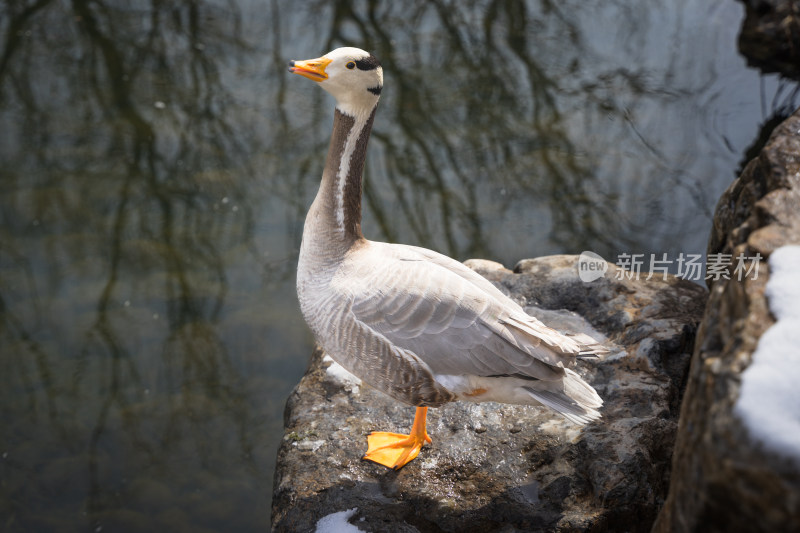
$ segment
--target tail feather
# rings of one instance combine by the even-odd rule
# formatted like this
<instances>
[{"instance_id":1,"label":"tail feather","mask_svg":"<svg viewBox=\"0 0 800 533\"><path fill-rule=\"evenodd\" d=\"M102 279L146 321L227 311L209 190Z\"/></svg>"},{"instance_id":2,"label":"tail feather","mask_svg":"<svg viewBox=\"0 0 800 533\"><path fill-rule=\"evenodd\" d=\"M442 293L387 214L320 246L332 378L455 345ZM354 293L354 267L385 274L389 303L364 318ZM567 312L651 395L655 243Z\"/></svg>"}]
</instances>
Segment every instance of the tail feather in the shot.
<instances>
[{"instance_id":1,"label":"tail feather","mask_svg":"<svg viewBox=\"0 0 800 533\"><path fill-rule=\"evenodd\" d=\"M582 425L602 417L597 408L602 407L603 401L594 389L572 370L565 369L565 375L561 383L564 387L554 391L552 385L546 389L529 386L523 387L534 399L558 412L574 423Z\"/></svg>"},{"instance_id":2,"label":"tail feather","mask_svg":"<svg viewBox=\"0 0 800 533\"><path fill-rule=\"evenodd\" d=\"M581 359L598 358L609 352L609 349L598 340L586 334L580 333L575 334L565 334L572 340L580 344L580 351L576 356Z\"/></svg>"},{"instance_id":3,"label":"tail feather","mask_svg":"<svg viewBox=\"0 0 800 533\"><path fill-rule=\"evenodd\" d=\"M503 320L512 339L506 338L522 350L551 364L555 364L566 355L568 360L573 357L584 358L596 358L610 351L603 342L585 333L571 333L561 332L545 325L534 317L526 316L524 320L509 317ZM541 346L543 340L547 348Z\"/></svg>"}]
</instances>

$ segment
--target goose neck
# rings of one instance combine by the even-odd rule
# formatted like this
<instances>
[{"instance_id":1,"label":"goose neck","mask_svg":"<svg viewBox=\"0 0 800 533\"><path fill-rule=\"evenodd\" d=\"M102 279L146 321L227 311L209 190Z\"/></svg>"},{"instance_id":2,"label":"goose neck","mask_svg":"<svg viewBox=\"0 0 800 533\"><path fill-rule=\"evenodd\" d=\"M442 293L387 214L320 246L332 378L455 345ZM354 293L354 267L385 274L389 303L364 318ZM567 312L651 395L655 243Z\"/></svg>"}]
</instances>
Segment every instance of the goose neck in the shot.
<instances>
[{"instance_id":1,"label":"goose neck","mask_svg":"<svg viewBox=\"0 0 800 533\"><path fill-rule=\"evenodd\" d=\"M357 114L346 113L337 108L335 112L333 130L319 191L306 221L305 233L316 233L324 237L331 247L337 242L348 245L363 238L361 223L362 178L368 142L375 114L375 106L370 111Z\"/></svg>"}]
</instances>

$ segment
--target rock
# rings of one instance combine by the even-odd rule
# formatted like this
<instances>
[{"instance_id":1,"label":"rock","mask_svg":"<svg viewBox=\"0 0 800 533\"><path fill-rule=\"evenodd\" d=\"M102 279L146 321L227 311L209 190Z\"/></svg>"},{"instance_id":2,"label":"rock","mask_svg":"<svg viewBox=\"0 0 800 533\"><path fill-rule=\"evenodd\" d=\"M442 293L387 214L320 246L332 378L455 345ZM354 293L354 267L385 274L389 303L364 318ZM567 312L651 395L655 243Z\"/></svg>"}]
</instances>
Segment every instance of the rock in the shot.
<instances>
[{"instance_id":1,"label":"rock","mask_svg":"<svg viewBox=\"0 0 800 533\"><path fill-rule=\"evenodd\" d=\"M745 4L746 14L739 37L738 45L740 53L748 59L748 63L759 68L765 72L778 72L787 77L800 80L800 4L795 0L740 0Z\"/></svg>"},{"instance_id":2,"label":"rock","mask_svg":"<svg viewBox=\"0 0 800 533\"><path fill-rule=\"evenodd\" d=\"M434 444L424 447L418 458L397 472L360 459L366 449L366 435L373 430L409 431L414 408L399 404L351 376L316 350L308 371L289 398L285 413L285 432L278 455L274 486L272 517L274 531L314 531L318 521L327 516L348 511L349 522L364 531L438 532L443 531L649 531L666 495L679 406L695 333L708 294L701 286L676 278L628 279L611 263L604 277L586 284L577 276L577 256L554 256L522 261L513 272L496 263L475 260L467 263L536 314L571 331L586 330L590 325L606 335L613 350L603 361L583 361L577 369L604 397L603 418L581 429L546 408L494 404L453 403L429 412L428 429Z\"/></svg>"},{"instance_id":3,"label":"rock","mask_svg":"<svg viewBox=\"0 0 800 533\"><path fill-rule=\"evenodd\" d=\"M775 130L759 157L751 161L740 176L722 196L717 206L708 252L761 257L757 280L748 275L740 281L735 276L710 282L710 296L698 337L683 405L675 451L669 496L654 528L654 532L683 531L800 531L800 472L791 464L764 451L751 438L733 409L739 394L742 372L749 366L760 336L774 323L763 291L770 274L765 260L779 246L800 242L800 115L800 109Z\"/></svg>"}]
</instances>

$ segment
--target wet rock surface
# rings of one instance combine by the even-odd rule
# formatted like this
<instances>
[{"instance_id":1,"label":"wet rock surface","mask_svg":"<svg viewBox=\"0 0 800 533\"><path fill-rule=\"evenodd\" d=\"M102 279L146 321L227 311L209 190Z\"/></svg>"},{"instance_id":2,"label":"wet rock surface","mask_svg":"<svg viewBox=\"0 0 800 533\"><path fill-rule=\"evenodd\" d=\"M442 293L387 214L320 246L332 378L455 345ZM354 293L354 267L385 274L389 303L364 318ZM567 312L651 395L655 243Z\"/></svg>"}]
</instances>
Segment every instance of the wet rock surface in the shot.
<instances>
[{"instance_id":1,"label":"wet rock surface","mask_svg":"<svg viewBox=\"0 0 800 533\"><path fill-rule=\"evenodd\" d=\"M613 351L602 360L579 362L578 370L598 391L605 401L602 419L580 429L546 408L485 404L454 403L429 411L428 431L434 441L417 458L398 472L362 460L367 434L374 430L409 431L414 408L399 404L348 375L319 351L314 353L309 370L288 399L285 415L285 429L275 477L272 522L275 531L314 531L318 521L330 514L357 508L348 521L363 531L435 532L444 531L649 531L666 495L680 399L695 334L708 293L701 286L676 278L628 279L612 263L601 279L585 284L577 276L577 256L554 256L522 261L513 272L496 263L475 260L467 263L524 305L529 312L566 331L586 331L590 326L605 335Z\"/></svg>"},{"instance_id":2,"label":"wet rock surface","mask_svg":"<svg viewBox=\"0 0 800 533\"><path fill-rule=\"evenodd\" d=\"M698 336L682 410L675 452L669 498L654 527L654 532L684 531L800 531L800 473L796 466L763 450L751 438L733 409L739 394L742 373L751 363L753 353L761 336L774 323L764 292L770 274L766 260L775 249L788 244L800 244L800 113L799 109L775 130L766 146L722 196L717 206L708 252L762 257L757 279L750 275L739 282L736 276L711 282L709 301Z\"/></svg>"},{"instance_id":3,"label":"wet rock surface","mask_svg":"<svg viewBox=\"0 0 800 533\"><path fill-rule=\"evenodd\" d=\"M763 72L777 72L787 77L800 80L800 3L796 0L741 0L746 9L746 14L739 37L739 50L748 60L749 64L759 67Z\"/></svg>"}]
</instances>

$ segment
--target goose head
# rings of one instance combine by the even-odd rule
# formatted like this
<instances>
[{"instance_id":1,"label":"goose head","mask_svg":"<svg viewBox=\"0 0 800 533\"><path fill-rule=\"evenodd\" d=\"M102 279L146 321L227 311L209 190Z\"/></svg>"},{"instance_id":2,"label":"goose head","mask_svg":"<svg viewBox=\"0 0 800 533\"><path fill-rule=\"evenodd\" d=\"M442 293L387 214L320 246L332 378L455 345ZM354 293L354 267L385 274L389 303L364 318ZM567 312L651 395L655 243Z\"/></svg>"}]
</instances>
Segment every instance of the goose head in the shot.
<instances>
[{"instance_id":1,"label":"goose head","mask_svg":"<svg viewBox=\"0 0 800 533\"><path fill-rule=\"evenodd\" d=\"M334 96L339 110L349 115L354 116L371 113L379 99L383 83L383 72L378 60L371 54L361 49L352 47L343 47L334 50L316 59L294 61L290 62L289 71L300 75L319 83L321 87Z\"/></svg>"}]
</instances>

